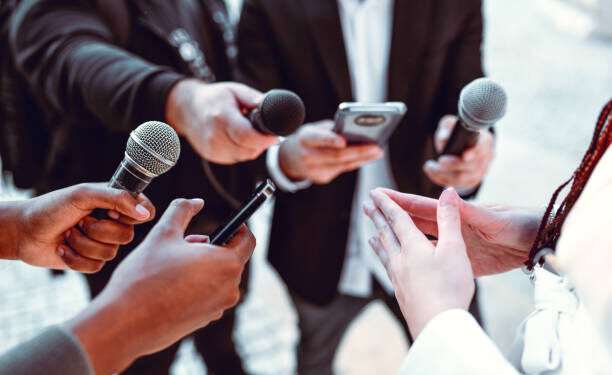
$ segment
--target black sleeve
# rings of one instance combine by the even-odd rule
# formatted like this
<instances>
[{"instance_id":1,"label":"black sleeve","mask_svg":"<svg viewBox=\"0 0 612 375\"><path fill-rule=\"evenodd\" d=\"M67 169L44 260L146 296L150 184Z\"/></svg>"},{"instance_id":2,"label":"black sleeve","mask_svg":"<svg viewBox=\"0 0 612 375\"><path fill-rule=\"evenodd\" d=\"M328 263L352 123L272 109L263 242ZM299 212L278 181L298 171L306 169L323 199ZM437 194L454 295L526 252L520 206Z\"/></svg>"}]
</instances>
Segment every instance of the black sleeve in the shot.
<instances>
[{"instance_id":1,"label":"black sleeve","mask_svg":"<svg viewBox=\"0 0 612 375\"><path fill-rule=\"evenodd\" d=\"M281 68L280 59L277 53L275 53L277 44L269 22L266 17L266 13L257 0L245 0L243 5L242 12L238 28L238 59L239 77L241 81L262 91L267 91L274 88L284 87L283 80L281 76Z\"/></svg>"},{"instance_id":2,"label":"black sleeve","mask_svg":"<svg viewBox=\"0 0 612 375\"><path fill-rule=\"evenodd\" d=\"M444 105L444 114L453 114L457 113L457 105L460 93L463 87L475 79L483 76L482 61L483 23L482 8L482 4L480 0L470 1L472 5L471 9L464 23L463 29L451 48L447 66L446 85L443 91Z\"/></svg>"},{"instance_id":3,"label":"black sleeve","mask_svg":"<svg viewBox=\"0 0 612 375\"><path fill-rule=\"evenodd\" d=\"M10 47L18 69L35 93L54 110L64 114L71 114L86 111L92 114L112 130L128 130L147 120L164 120L166 98L173 85L183 77L167 67L156 66L128 52L116 45L113 34L96 10L94 2L61 0L49 1L34 1L23 1L14 13L10 27Z\"/></svg>"}]
</instances>

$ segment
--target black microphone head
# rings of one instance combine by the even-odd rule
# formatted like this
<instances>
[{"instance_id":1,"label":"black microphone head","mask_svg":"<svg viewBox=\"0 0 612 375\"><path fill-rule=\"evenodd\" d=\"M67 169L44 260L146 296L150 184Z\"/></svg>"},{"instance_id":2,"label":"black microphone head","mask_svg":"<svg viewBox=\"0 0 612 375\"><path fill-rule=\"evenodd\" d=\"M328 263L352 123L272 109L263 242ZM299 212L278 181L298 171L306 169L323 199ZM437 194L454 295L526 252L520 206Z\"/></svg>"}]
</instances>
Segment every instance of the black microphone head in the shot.
<instances>
[{"instance_id":1,"label":"black microphone head","mask_svg":"<svg viewBox=\"0 0 612 375\"><path fill-rule=\"evenodd\" d=\"M126 150L126 155L134 162L153 176L158 176L166 172L174 166L178 160L180 153L180 142L177 134L172 127L162 122L154 121L150 121L142 124L132 131L128 140Z\"/></svg>"},{"instance_id":2,"label":"black microphone head","mask_svg":"<svg viewBox=\"0 0 612 375\"><path fill-rule=\"evenodd\" d=\"M492 126L505 115L507 104L507 95L503 87L490 79L486 78L479 78L466 85L461 92L459 102L459 116L468 127L477 130L486 129Z\"/></svg>"},{"instance_id":3,"label":"black microphone head","mask_svg":"<svg viewBox=\"0 0 612 375\"><path fill-rule=\"evenodd\" d=\"M301 98L296 94L290 91L281 89L273 89L266 93L264 98L258 108L261 119L263 123L258 125L265 127L264 132L281 136L287 136L292 134L303 124L305 117L305 107Z\"/></svg>"}]
</instances>

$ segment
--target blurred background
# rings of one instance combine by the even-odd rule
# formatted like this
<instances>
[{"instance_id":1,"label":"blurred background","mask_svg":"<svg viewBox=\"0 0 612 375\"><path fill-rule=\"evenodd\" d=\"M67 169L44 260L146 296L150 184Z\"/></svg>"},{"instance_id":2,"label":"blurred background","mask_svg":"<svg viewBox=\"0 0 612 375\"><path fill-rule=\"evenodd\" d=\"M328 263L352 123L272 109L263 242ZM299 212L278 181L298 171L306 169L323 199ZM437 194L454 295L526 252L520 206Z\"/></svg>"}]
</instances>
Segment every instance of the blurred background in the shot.
<instances>
[{"instance_id":1,"label":"blurred background","mask_svg":"<svg viewBox=\"0 0 612 375\"><path fill-rule=\"evenodd\" d=\"M509 113L497 126L497 156L477 200L527 206L545 206L555 188L569 177L581 158L591 137L597 115L612 93L612 0L485 0L485 65L487 74L505 87L509 96ZM251 290L239 312L236 337L247 368L253 374L285 375L295 373L295 346L298 336L295 317L284 286L265 260L270 210L270 205L251 222L259 243L254 255ZM69 319L85 305L89 298L83 276L72 271L54 278L48 271L13 262L0 261L0 353L29 338L43 327ZM352 326L342 345L335 364L337 375L395 374L408 349L398 325L381 304L372 303ZM504 353L509 350L517 327L532 308L532 290L528 278L520 270L501 275L479 279L480 301L487 331ZM206 374L205 366L187 339L180 350L172 372L177 375ZM7 180L0 185L0 200L23 199L29 193L15 190ZM235 20L239 14L241 0L226 0Z\"/></svg>"}]
</instances>

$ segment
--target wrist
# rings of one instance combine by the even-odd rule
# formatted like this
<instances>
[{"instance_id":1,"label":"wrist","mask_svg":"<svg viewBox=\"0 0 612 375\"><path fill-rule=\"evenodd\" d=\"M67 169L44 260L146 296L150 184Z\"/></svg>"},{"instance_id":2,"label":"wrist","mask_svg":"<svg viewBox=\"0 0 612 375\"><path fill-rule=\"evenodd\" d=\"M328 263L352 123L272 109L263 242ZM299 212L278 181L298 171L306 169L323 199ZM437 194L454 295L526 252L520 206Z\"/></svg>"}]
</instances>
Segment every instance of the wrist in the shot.
<instances>
[{"instance_id":1,"label":"wrist","mask_svg":"<svg viewBox=\"0 0 612 375\"><path fill-rule=\"evenodd\" d=\"M175 84L169 92L166 102L165 113L166 122L176 131L179 136L184 136L187 131L188 122L184 110L190 106L194 96L194 92L198 86L203 83L195 79L182 79Z\"/></svg>"},{"instance_id":2,"label":"wrist","mask_svg":"<svg viewBox=\"0 0 612 375\"><path fill-rule=\"evenodd\" d=\"M300 181L308 179L306 176L303 176L295 172L295 168L292 167L289 161L289 153L292 152L290 145L291 140L288 137L280 146L278 154L278 164L281 171L285 176L291 180L296 181Z\"/></svg>"},{"instance_id":3,"label":"wrist","mask_svg":"<svg viewBox=\"0 0 612 375\"><path fill-rule=\"evenodd\" d=\"M64 325L77 339L86 353L96 374L109 374L118 373L125 368L140 355L133 343L138 341L133 333L131 314L115 301L105 302L104 293L91 303L87 308L74 318L68 321Z\"/></svg>"},{"instance_id":4,"label":"wrist","mask_svg":"<svg viewBox=\"0 0 612 375\"><path fill-rule=\"evenodd\" d=\"M0 259L19 260L19 247L20 237L27 234L27 232L24 228L25 224L24 215L24 205L23 201L12 201L8 202L2 202L0 205Z\"/></svg>"}]
</instances>

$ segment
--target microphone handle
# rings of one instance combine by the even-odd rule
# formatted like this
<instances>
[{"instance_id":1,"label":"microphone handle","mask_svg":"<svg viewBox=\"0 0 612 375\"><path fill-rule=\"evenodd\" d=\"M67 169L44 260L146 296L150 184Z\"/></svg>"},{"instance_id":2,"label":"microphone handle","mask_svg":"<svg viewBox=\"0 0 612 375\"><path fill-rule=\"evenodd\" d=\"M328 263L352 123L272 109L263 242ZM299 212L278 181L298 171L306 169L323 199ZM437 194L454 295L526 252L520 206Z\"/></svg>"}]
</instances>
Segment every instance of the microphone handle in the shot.
<instances>
[{"instance_id":1,"label":"microphone handle","mask_svg":"<svg viewBox=\"0 0 612 375\"><path fill-rule=\"evenodd\" d=\"M462 120L459 118L456 125L453 130L450 137L443 150L444 151L440 154L461 156L465 150L472 147L476 145L480 132L476 131L468 130Z\"/></svg>"},{"instance_id":2,"label":"microphone handle","mask_svg":"<svg viewBox=\"0 0 612 375\"><path fill-rule=\"evenodd\" d=\"M251 123L254 129L263 134L276 135L272 131L265 126L262 116L262 110L258 107L247 112L246 116Z\"/></svg>"},{"instance_id":3,"label":"microphone handle","mask_svg":"<svg viewBox=\"0 0 612 375\"><path fill-rule=\"evenodd\" d=\"M136 198L148 185L154 177L148 176L138 170L129 159L124 158L109 182L108 187L119 189L127 191ZM108 218L107 210L95 209L90 216L92 216L100 220Z\"/></svg>"}]
</instances>

